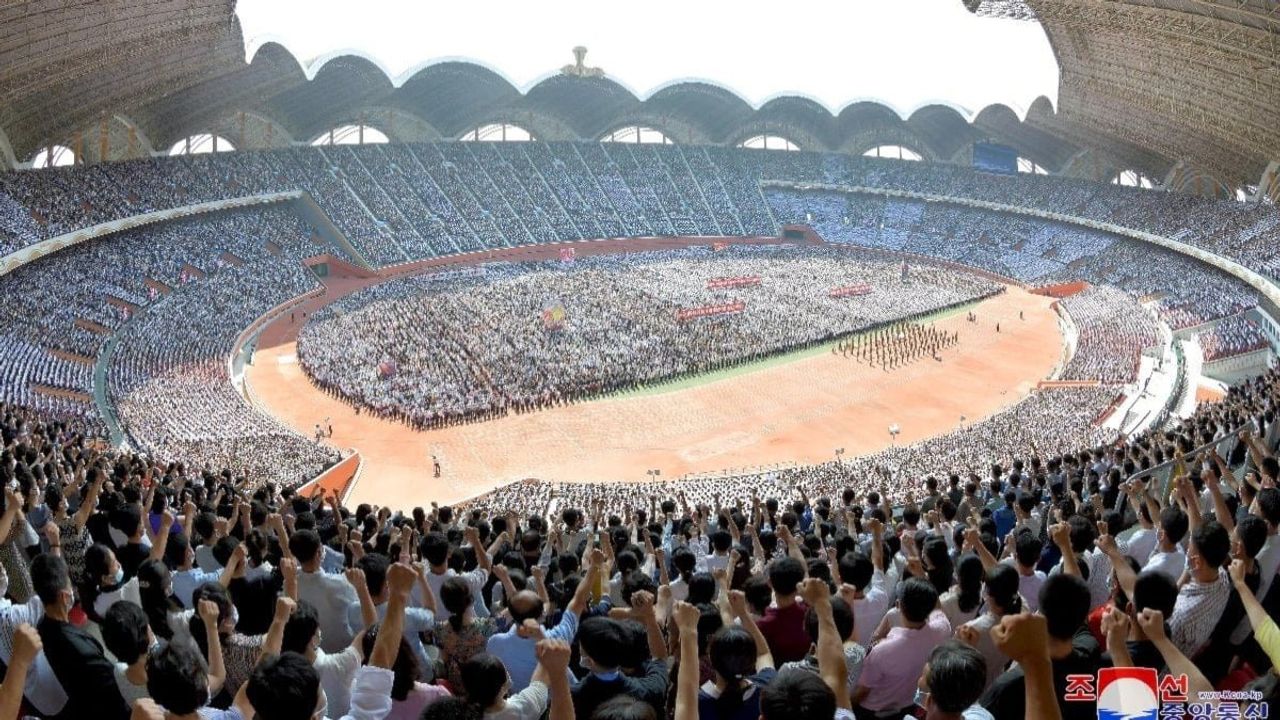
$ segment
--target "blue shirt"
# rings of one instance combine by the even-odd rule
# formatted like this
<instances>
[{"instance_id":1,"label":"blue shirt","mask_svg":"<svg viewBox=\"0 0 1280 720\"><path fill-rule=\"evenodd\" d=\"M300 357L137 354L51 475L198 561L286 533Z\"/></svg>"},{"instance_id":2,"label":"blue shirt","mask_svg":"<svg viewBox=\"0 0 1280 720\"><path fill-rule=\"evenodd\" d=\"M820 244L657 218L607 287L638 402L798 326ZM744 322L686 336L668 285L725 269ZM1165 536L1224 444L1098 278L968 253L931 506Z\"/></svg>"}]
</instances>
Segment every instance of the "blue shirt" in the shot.
<instances>
[{"instance_id":1,"label":"blue shirt","mask_svg":"<svg viewBox=\"0 0 1280 720\"><path fill-rule=\"evenodd\" d=\"M420 671L429 677L434 664L428 657L421 639L421 633L433 630L435 625L435 615L428 609L416 607L405 607L402 635L418 661ZM347 625L353 637L364 629L360 602L348 605L347 612ZM385 619L388 604L384 603L374 606L379 623Z\"/></svg>"},{"instance_id":2,"label":"blue shirt","mask_svg":"<svg viewBox=\"0 0 1280 720\"><path fill-rule=\"evenodd\" d=\"M537 663L535 647L537 641L519 636L517 632L518 627L514 626L504 633L492 635L487 642L487 652L499 658L507 668L511 683L511 693L519 692L528 687ZM553 628L544 632L546 639L563 641L571 644L575 638L579 622L578 614L566 610L562 615L559 623Z\"/></svg>"},{"instance_id":3,"label":"blue shirt","mask_svg":"<svg viewBox=\"0 0 1280 720\"><path fill-rule=\"evenodd\" d=\"M221 575L221 572L207 572L196 567L189 570L175 571L172 575L173 593L186 609L193 609L193 594L196 589L207 582L218 582Z\"/></svg>"},{"instance_id":4,"label":"blue shirt","mask_svg":"<svg viewBox=\"0 0 1280 720\"><path fill-rule=\"evenodd\" d=\"M1016 526L1016 514L1007 504L993 513L993 517L996 527L996 536L998 541L1003 543L1005 536Z\"/></svg>"}]
</instances>

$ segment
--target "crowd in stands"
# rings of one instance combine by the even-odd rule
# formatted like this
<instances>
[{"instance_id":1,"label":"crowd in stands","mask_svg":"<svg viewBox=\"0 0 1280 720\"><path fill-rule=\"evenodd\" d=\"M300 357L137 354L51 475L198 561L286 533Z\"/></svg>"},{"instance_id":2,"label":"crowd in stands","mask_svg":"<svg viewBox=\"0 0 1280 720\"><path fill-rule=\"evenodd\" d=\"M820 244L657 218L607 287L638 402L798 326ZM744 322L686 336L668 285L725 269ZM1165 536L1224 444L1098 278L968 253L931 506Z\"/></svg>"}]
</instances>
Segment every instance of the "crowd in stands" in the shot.
<instances>
[{"instance_id":1,"label":"crowd in stands","mask_svg":"<svg viewBox=\"0 0 1280 720\"><path fill-rule=\"evenodd\" d=\"M1198 340L1203 352L1204 360L1208 362L1224 359L1269 347L1269 341L1255 320L1245 315L1237 315L1220 321L1207 330L1198 334Z\"/></svg>"},{"instance_id":2,"label":"crowd in stands","mask_svg":"<svg viewBox=\"0 0 1280 720\"><path fill-rule=\"evenodd\" d=\"M317 385L381 416L395 417L421 427L511 411L519 412L752 360L993 295L1001 287L977 276L917 263L904 271L903 264L836 248L734 246L718 252L706 248L581 259L576 262L486 266L483 273L407 279L376 286L334 303L312 316L300 334L298 356L303 368ZM739 312L692 320L679 319L678 311L738 302L746 306ZM759 285L719 289L710 287L716 278L759 278ZM832 289L867 284L872 292L856 297L831 297Z\"/></svg>"},{"instance_id":3,"label":"crowd in stands","mask_svg":"<svg viewBox=\"0 0 1280 720\"><path fill-rule=\"evenodd\" d=\"M1137 378L1141 353L1146 348L1156 345L1159 339L1155 325L1150 314L1130 296L1115 288L1107 286L1092 286L1059 302L1078 332L1076 349L1061 376L1061 380L1094 380L1109 384L1124 384L1134 382Z\"/></svg>"},{"instance_id":4,"label":"crowd in stands","mask_svg":"<svg viewBox=\"0 0 1280 720\"><path fill-rule=\"evenodd\" d=\"M499 718L716 718L1093 718L1094 703L1067 697L1068 676L1090 676L1105 667L1149 667L1173 676L1187 706L1214 688L1248 691L1212 701L1212 712L1248 718L1277 696L1280 500L1275 401L1280 374L1274 371L1235 387L1221 403L1205 406L1175 430L1059 454L1030 443L1011 465L953 467L953 476L880 476L880 489L860 490L861 471L847 465L824 486L798 476L746 488L729 478L616 489L617 494L519 484L458 507L345 507L338 496L308 496L228 469L162 461L87 443L80 427L46 420L14 406L0 406L4 500L0 517L0 658L5 664L0 715L106 719ZM1168 489L1141 471L1169 459L1175 463Z\"/></svg>"}]
</instances>

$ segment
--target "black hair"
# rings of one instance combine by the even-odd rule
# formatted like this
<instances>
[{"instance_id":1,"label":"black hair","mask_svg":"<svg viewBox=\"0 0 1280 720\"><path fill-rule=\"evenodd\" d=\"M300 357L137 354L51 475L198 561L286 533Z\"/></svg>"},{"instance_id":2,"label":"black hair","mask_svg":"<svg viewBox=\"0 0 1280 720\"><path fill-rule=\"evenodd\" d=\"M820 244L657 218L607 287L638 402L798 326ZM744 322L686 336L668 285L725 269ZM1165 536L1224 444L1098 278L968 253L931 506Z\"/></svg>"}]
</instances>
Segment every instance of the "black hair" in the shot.
<instances>
[{"instance_id":1,"label":"black hair","mask_svg":"<svg viewBox=\"0 0 1280 720\"><path fill-rule=\"evenodd\" d=\"M1130 599L1134 606L1135 613L1139 613L1148 608L1160 611L1167 620L1172 616L1178 595L1178 588L1176 583L1164 573L1157 570L1150 570L1139 573L1135 581L1133 595Z\"/></svg>"},{"instance_id":2,"label":"black hair","mask_svg":"<svg viewBox=\"0 0 1280 720\"><path fill-rule=\"evenodd\" d=\"M289 550L301 565L314 561L321 551L322 543L318 534L313 530L302 530L296 532L289 537Z\"/></svg>"},{"instance_id":3,"label":"black hair","mask_svg":"<svg viewBox=\"0 0 1280 720\"><path fill-rule=\"evenodd\" d=\"M604 617L592 617L583 620L579 627L578 640L582 650L598 667L606 669L621 667L620 656L624 639L617 621Z\"/></svg>"},{"instance_id":4,"label":"black hair","mask_svg":"<svg viewBox=\"0 0 1280 720\"><path fill-rule=\"evenodd\" d=\"M749 606L759 614L763 614L772 602L772 592L765 578L760 575L752 575L745 582L742 588Z\"/></svg>"},{"instance_id":5,"label":"black hair","mask_svg":"<svg viewBox=\"0 0 1280 720\"><path fill-rule=\"evenodd\" d=\"M253 669L246 684L246 694L255 711L257 720L309 720L315 712L318 702L320 685L318 673L309 661L299 653L286 652L263 658Z\"/></svg>"},{"instance_id":6,"label":"black hair","mask_svg":"<svg viewBox=\"0 0 1280 720\"><path fill-rule=\"evenodd\" d=\"M1014 553L1017 563L1024 567L1034 567L1039 560L1044 544L1027 527L1016 531L1014 549Z\"/></svg>"},{"instance_id":7,"label":"black hair","mask_svg":"<svg viewBox=\"0 0 1280 720\"><path fill-rule=\"evenodd\" d=\"M936 647L929 656L926 683L930 692L930 700L941 711L947 713L960 713L975 703L982 694L986 683L987 667L983 655L976 649L962 642L952 639Z\"/></svg>"},{"instance_id":8,"label":"black hair","mask_svg":"<svg viewBox=\"0 0 1280 720\"><path fill-rule=\"evenodd\" d=\"M367 588L371 596L376 597L383 591L391 562L388 557L379 553L367 553L355 563L356 567L363 571Z\"/></svg>"},{"instance_id":9,"label":"black hair","mask_svg":"<svg viewBox=\"0 0 1280 720\"><path fill-rule=\"evenodd\" d=\"M842 642L850 637L854 629L855 623L855 618L851 608L845 600L839 597L832 597L830 602L837 633ZM806 610L804 625L806 634L812 643L817 644L819 635L819 619L815 608L811 606Z\"/></svg>"},{"instance_id":10,"label":"black hair","mask_svg":"<svg viewBox=\"0 0 1280 720\"><path fill-rule=\"evenodd\" d=\"M1255 558L1262 548L1267 539L1269 531L1267 523L1263 518L1253 515L1247 515L1236 524L1236 533L1246 557Z\"/></svg>"},{"instance_id":11,"label":"black hair","mask_svg":"<svg viewBox=\"0 0 1280 720\"><path fill-rule=\"evenodd\" d=\"M463 619L466 611L474 601L471 588L465 579L457 576L449 576L442 585L440 591L440 598L443 605L451 614L448 620L449 624L455 632L462 630Z\"/></svg>"},{"instance_id":12,"label":"black hair","mask_svg":"<svg viewBox=\"0 0 1280 720\"><path fill-rule=\"evenodd\" d=\"M173 631L169 623L169 613L181 610L181 605L170 593L170 571L163 562L153 559L148 559L139 566L137 573L137 581L141 603L145 611L153 633L158 637L167 640L173 638Z\"/></svg>"},{"instance_id":13,"label":"black hair","mask_svg":"<svg viewBox=\"0 0 1280 720\"><path fill-rule=\"evenodd\" d=\"M756 646L751 634L738 625L730 625L721 628L711 637L709 651L712 666L715 671L725 681L725 687L715 702L718 718L734 718L744 704L742 681L754 673L756 661Z\"/></svg>"},{"instance_id":14,"label":"black hair","mask_svg":"<svg viewBox=\"0 0 1280 720\"><path fill-rule=\"evenodd\" d=\"M398 648L396 657L391 669L393 673L393 682L391 692L392 700L403 701L414 688L419 669L417 660L406 640L401 635L398 639ZM362 647L365 665L372 655L381 626L381 622L376 622L365 631L362 640Z\"/></svg>"},{"instance_id":15,"label":"black hair","mask_svg":"<svg viewBox=\"0 0 1280 720\"><path fill-rule=\"evenodd\" d=\"M986 592L1002 610L1004 614L1015 614L1022 611L1022 599L1019 592L1020 584L1020 579L1018 571L1010 565L1003 563L997 563L986 572L985 586Z\"/></svg>"},{"instance_id":16,"label":"black hair","mask_svg":"<svg viewBox=\"0 0 1280 720\"><path fill-rule=\"evenodd\" d=\"M1175 544L1180 542L1186 536L1189 526L1189 517L1178 508L1174 506L1170 506L1161 511L1159 519L1160 526L1169 542Z\"/></svg>"},{"instance_id":17,"label":"black hair","mask_svg":"<svg viewBox=\"0 0 1280 720\"><path fill-rule=\"evenodd\" d=\"M1040 588L1039 601L1039 611L1046 618L1049 635L1053 638L1069 641L1084 623L1091 607L1091 597L1087 584L1079 577L1062 573L1049 576Z\"/></svg>"},{"instance_id":18,"label":"black hair","mask_svg":"<svg viewBox=\"0 0 1280 720\"><path fill-rule=\"evenodd\" d=\"M138 658L145 656L149 646L149 639L147 631L148 623L146 614L140 606L130 601L122 600L112 604L104 615L101 630L103 645L121 662L131 666Z\"/></svg>"},{"instance_id":19,"label":"black hair","mask_svg":"<svg viewBox=\"0 0 1280 720\"><path fill-rule=\"evenodd\" d=\"M804 579L806 571L804 565L794 558L788 557L783 557L772 562L769 567L767 573L770 584L776 594L783 596L794 594L799 583Z\"/></svg>"},{"instance_id":20,"label":"black hair","mask_svg":"<svg viewBox=\"0 0 1280 720\"><path fill-rule=\"evenodd\" d=\"M695 573L688 582L688 590L686 600L689 604L697 605L713 602L717 592L718 586L713 576L709 573Z\"/></svg>"},{"instance_id":21,"label":"black hair","mask_svg":"<svg viewBox=\"0 0 1280 720\"><path fill-rule=\"evenodd\" d=\"M182 643L167 643L147 660L147 691L150 697L172 714L179 715L191 714L207 704L209 697L207 678L207 668L203 659L194 649ZM270 717L259 711L259 717Z\"/></svg>"},{"instance_id":22,"label":"black hair","mask_svg":"<svg viewBox=\"0 0 1280 720\"><path fill-rule=\"evenodd\" d=\"M901 613L904 622L921 623L925 622L937 605L939 594L933 584L922 578L909 578L902 585L900 600Z\"/></svg>"},{"instance_id":23,"label":"black hair","mask_svg":"<svg viewBox=\"0 0 1280 720\"><path fill-rule=\"evenodd\" d=\"M786 718L829 718L835 716L836 706L835 695L818 674L798 669L788 669L779 672L775 679L761 690L760 711L764 720L782 720Z\"/></svg>"},{"instance_id":24,"label":"black hair","mask_svg":"<svg viewBox=\"0 0 1280 720\"><path fill-rule=\"evenodd\" d=\"M959 610L963 613L968 613L974 611L982 601L982 588L985 572L982 562L975 554L967 553L961 556L957 568L957 583L959 587L958 604Z\"/></svg>"},{"instance_id":25,"label":"black hair","mask_svg":"<svg viewBox=\"0 0 1280 720\"><path fill-rule=\"evenodd\" d=\"M438 532L430 532L425 534L419 543L420 555L431 565L437 567L446 563L448 559L450 548L448 537L444 533Z\"/></svg>"},{"instance_id":26,"label":"black hair","mask_svg":"<svg viewBox=\"0 0 1280 720\"><path fill-rule=\"evenodd\" d=\"M463 690L467 699L482 711L490 706L499 698L508 678L507 669L500 659L484 651L467 659L462 665L460 671Z\"/></svg>"},{"instance_id":27,"label":"black hair","mask_svg":"<svg viewBox=\"0 0 1280 720\"><path fill-rule=\"evenodd\" d=\"M1192 534L1191 542L1208 565L1215 569L1220 569L1230 556L1231 542L1229 535L1224 526L1214 520L1205 520Z\"/></svg>"},{"instance_id":28,"label":"black hair","mask_svg":"<svg viewBox=\"0 0 1280 720\"><path fill-rule=\"evenodd\" d=\"M283 651L290 651L305 655L311 642L319 628L319 618L317 609L307 601L299 600L285 625L282 636L281 647Z\"/></svg>"}]
</instances>

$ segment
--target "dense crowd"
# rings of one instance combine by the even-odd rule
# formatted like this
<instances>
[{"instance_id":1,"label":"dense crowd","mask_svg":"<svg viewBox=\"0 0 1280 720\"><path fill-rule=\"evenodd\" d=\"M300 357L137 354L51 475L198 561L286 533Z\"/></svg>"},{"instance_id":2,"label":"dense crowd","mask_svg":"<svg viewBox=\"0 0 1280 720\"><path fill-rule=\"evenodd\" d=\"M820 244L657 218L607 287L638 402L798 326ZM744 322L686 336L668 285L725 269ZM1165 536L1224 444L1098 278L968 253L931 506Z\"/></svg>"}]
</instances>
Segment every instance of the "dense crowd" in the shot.
<instances>
[{"instance_id":1,"label":"dense crowd","mask_svg":"<svg viewBox=\"0 0 1280 720\"><path fill-rule=\"evenodd\" d=\"M729 248L718 252L706 248L583 259L571 264L487 265L483 273L407 279L373 287L337 302L312 316L299 336L298 355L301 365L317 385L375 413L425 427L506 412L519 412L752 360L982 298L1000 291L998 285L972 275L925 265L908 266L839 249L769 246ZM678 318L678 311L735 302L746 304L742 312L690 320ZM759 285L737 288L711 288L716 278L759 278ZM871 293L854 297L832 297L832 289L869 284Z\"/></svg>"},{"instance_id":2,"label":"dense crowd","mask_svg":"<svg viewBox=\"0 0 1280 720\"><path fill-rule=\"evenodd\" d=\"M1269 341L1255 320L1244 315L1239 315L1224 319L1197 336L1206 362L1224 359L1269 347Z\"/></svg>"},{"instance_id":3,"label":"dense crowd","mask_svg":"<svg viewBox=\"0 0 1280 720\"><path fill-rule=\"evenodd\" d=\"M252 482L232 468L204 468L99 448L72 427L0 405L5 491L0 531L5 600L0 606L0 715L211 720L533 718L766 718L1093 718L1093 702L1067 698L1068 676L1089 676L1106 667L1149 667L1185 680L1185 704L1214 689L1247 691L1215 702L1213 711L1245 717L1277 698L1274 670L1280 651L1274 582L1280 559L1276 405L1280 373L1273 372L1234 388L1223 402L1203 407L1176 431L1060 453L1032 443L1009 465L959 467L943 482L905 470L880 475L881 489L861 490L867 471L850 463L828 468L825 482L796 474L746 486L737 478L593 489L523 483L456 508L344 507L337 496L304 497L274 482ZM1169 459L1176 464L1168 491L1141 471ZM980 445L987 431L976 426L969 444Z\"/></svg>"},{"instance_id":4,"label":"dense crowd","mask_svg":"<svg viewBox=\"0 0 1280 720\"><path fill-rule=\"evenodd\" d=\"M1134 382L1137 378L1141 353L1145 349L1157 344L1159 339L1155 325L1149 313L1130 296L1120 290L1107 286L1093 286L1066 298L1060 303L1077 331L1077 346L1061 376L1062 380L1094 380L1109 384L1122 384Z\"/></svg>"}]
</instances>

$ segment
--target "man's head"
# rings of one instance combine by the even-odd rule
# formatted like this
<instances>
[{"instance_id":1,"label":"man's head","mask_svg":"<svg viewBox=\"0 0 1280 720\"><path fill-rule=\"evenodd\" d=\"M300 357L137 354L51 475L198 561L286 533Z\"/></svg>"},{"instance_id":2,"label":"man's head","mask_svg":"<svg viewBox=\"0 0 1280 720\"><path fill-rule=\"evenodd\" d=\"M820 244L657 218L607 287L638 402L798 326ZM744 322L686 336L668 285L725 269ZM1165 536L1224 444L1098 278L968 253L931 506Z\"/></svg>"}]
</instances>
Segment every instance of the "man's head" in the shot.
<instances>
[{"instance_id":1,"label":"man's head","mask_svg":"<svg viewBox=\"0 0 1280 720\"><path fill-rule=\"evenodd\" d=\"M32 560L30 571L32 580L33 589L47 609L55 609L63 613L68 612L74 604L74 595L66 563L60 556L44 553Z\"/></svg>"},{"instance_id":2,"label":"man's head","mask_svg":"<svg viewBox=\"0 0 1280 720\"><path fill-rule=\"evenodd\" d=\"M188 715L205 706L209 699L207 676L208 671L203 659L197 651L186 644L173 642L166 644L148 658L147 665L147 689L149 696L173 715ZM268 716L259 711L259 716L265 720L269 717L284 720L285 716ZM310 716L303 715L290 717L306 718ZM314 713L315 707L314 703L311 708Z\"/></svg>"},{"instance_id":3,"label":"man's head","mask_svg":"<svg viewBox=\"0 0 1280 720\"><path fill-rule=\"evenodd\" d=\"M292 652L286 652L262 659L253 670L246 684L246 694L255 711L257 720L316 720L319 716L320 685L318 673L310 662L302 655Z\"/></svg>"},{"instance_id":4,"label":"man's head","mask_svg":"<svg viewBox=\"0 0 1280 720\"><path fill-rule=\"evenodd\" d=\"M461 667L462 684L467 698L482 708L488 708L505 695L510 685L510 680L505 666L499 658L483 652L469 658Z\"/></svg>"},{"instance_id":5,"label":"man's head","mask_svg":"<svg viewBox=\"0 0 1280 720\"><path fill-rule=\"evenodd\" d=\"M302 566L311 566L319 563L322 543L318 534L312 530L303 530L294 533L289 539L289 549Z\"/></svg>"},{"instance_id":6,"label":"man's head","mask_svg":"<svg viewBox=\"0 0 1280 720\"><path fill-rule=\"evenodd\" d=\"M1202 582L1214 578L1230 555L1231 547L1231 539L1224 526L1214 520L1205 520L1192 534L1188 548L1187 561L1189 567Z\"/></svg>"},{"instance_id":7,"label":"man's head","mask_svg":"<svg viewBox=\"0 0 1280 720\"><path fill-rule=\"evenodd\" d=\"M583 621L579 628L578 639L582 665L593 672L604 673L615 671L621 666L621 656L626 637L616 620L604 617L592 617Z\"/></svg>"},{"instance_id":8,"label":"man's head","mask_svg":"<svg viewBox=\"0 0 1280 720\"><path fill-rule=\"evenodd\" d=\"M1168 548L1177 544L1186 536L1189 526L1189 518L1178 507L1170 506L1160 512L1158 538L1165 543Z\"/></svg>"},{"instance_id":9,"label":"man's head","mask_svg":"<svg viewBox=\"0 0 1280 720\"><path fill-rule=\"evenodd\" d=\"M1016 562L1022 567L1028 569L1034 568L1039 560L1043 546L1042 541L1026 528L1020 528L1016 533L1014 543L1014 553Z\"/></svg>"},{"instance_id":10,"label":"man's head","mask_svg":"<svg viewBox=\"0 0 1280 720\"><path fill-rule=\"evenodd\" d=\"M957 640L948 640L933 650L919 680L919 688L927 694L923 704L927 720L939 715L959 717L960 713L975 703L981 695L986 682L986 662L983 656L977 649Z\"/></svg>"},{"instance_id":11,"label":"man's head","mask_svg":"<svg viewBox=\"0 0 1280 720\"><path fill-rule=\"evenodd\" d=\"M910 578L903 583L898 604L904 624L918 626L923 624L937 605L939 595L933 584L922 578Z\"/></svg>"},{"instance_id":12,"label":"man's head","mask_svg":"<svg viewBox=\"0 0 1280 720\"><path fill-rule=\"evenodd\" d=\"M1059 640L1069 641L1080 627L1084 624L1091 605L1090 591L1084 580L1076 576L1063 573L1049 575L1041 587L1039 599L1040 607L1038 612L1046 618L1048 632L1051 638Z\"/></svg>"},{"instance_id":13,"label":"man's head","mask_svg":"<svg viewBox=\"0 0 1280 720\"><path fill-rule=\"evenodd\" d=\"M798 584L804 579L806 571L804 565L792 557L783 557L770 564L768 571L768 578L770 585L777 596L790 598L794 597Z\"/></svg>"},{"instance_id":14,"label":"man's head","mask_svg":"<svg viewBox=\"0 0 1280 720\"><path fill-rule=\"evenodd\" d=\"M830 718L835 715L836 707L835 695L818 674L798 669L787 669L779 673L774 680L761 690L760 709L762 720L781 720L795 718Z\"/></svg>"},{"instance_id":15,"label":"man's head","mask_svg":"<svg viewBox=\"0 0 1280 720\"><path fill-rule=\"evenodd\" d=\"M1257 494L1255 501L1262 519L1268 524L1269 529L1273 534L1280 526L1280 489L1274 488L1263 488Z\"/></svg>"},{"instance_id":16,"label":"man's head","mask_svg":"<svg viewBox=\"0 0 1280 720\"><path fill-rule=\"evenodd\" d=\"M104 615L101 630L103 644L120 662L130 665L145 657L151 644L152 638L146 614L142 607L131 601L121 600L112 604Z\"/></svg>"},{"instance_id":17,"label":"man's head","mask_svg":"<svg viewBox=\"0 0 1280 720\"><path fill-rule=\"evenodd\" d=\"M1231 554L1233 558L1242 559L1254 559L1267 541L1269 530L1268 524L1264 519L1254 515L1248 515L1237 523L1233 534Z\"/></svg>"},{"instance_id":18,"label":"man's head","mask_svg":"<svg viewBox=\"0 0 1280 720\"><path fill-rule=\"evenodd\" d=\"M389 558L385 555L371 552L366 554L356 561L356 567L363 571L367 588L372 598L377 602L381 600L385 590L387 574L391 563Z\"/></svg>"},{"instance_id":19,"label":"man's head","mask_svg":"<svg viewBox=\"0 0 1280 720\"><path fill-rule=\"evenodd\" d=\"M541 621L545 608L542 600L538 594L529 590L518 591L510 600L508 606L513 625L518 627L527 620Z\"/></svg>"}]
</instances>

